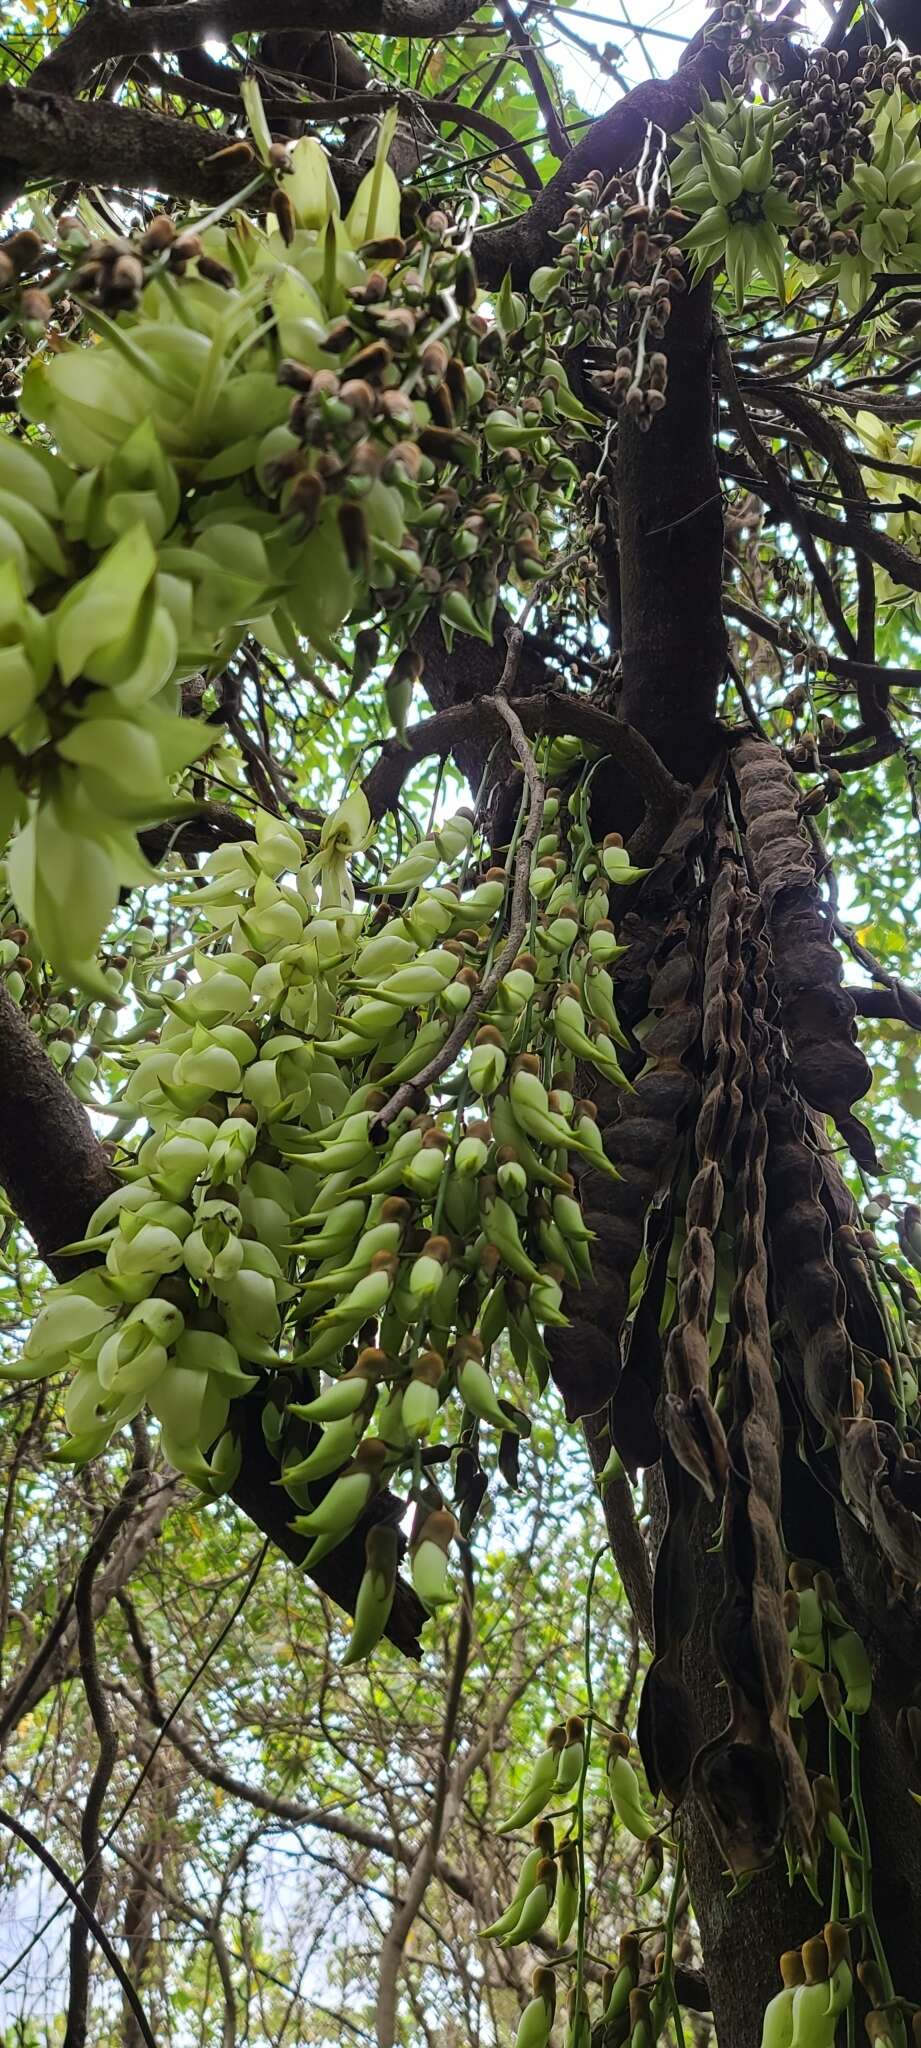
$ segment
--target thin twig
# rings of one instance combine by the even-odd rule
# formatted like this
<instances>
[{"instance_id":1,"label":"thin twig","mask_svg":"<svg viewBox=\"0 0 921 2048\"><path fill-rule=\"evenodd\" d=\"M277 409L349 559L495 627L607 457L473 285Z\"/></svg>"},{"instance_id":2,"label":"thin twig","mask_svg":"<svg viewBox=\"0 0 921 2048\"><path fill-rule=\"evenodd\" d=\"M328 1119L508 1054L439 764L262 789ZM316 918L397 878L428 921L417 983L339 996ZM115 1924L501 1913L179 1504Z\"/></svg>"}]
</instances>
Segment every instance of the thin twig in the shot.
<instances>
[{"instance_id":1,"label":"thin twig","mask_svg":"<svg viewBox=\"0 0 921 2048\"><path fill-rule=\"evenodd\" d=\"M115 1837L150 1771L156 1756L167 1734L171 1719L179 1712L210 1662L230 1632L252 1592L269 1551L271 1539L267 1536L260 1548L242 1591L230 1615L209 1646L171 1710L129 1792L100 1844L100 1850L107 1848ZM30 1952L47 1933L64 1908L59 1904L34 1931L26 1943L0 1975L0 1988L26 1959ZM78 1882L82 1882L86 1875L85 1867L78 1875Z\"/></svg>"},{"instance_id":2,"label":"thin twig","mask_svg":"<svg viewBox=\"0 0 921 2048\"><path fill-rule=\"evenodd\" d=\"M87 2037L90 1964L87 1915L96 1911L102 1884L103 1866L100 1850L100 1815L118 1755L117 1731L99 1672L93 1600L94 1580L100 1559L98 1553L88 1555L78 1575L74 1595L80 1663L80 1676L97 1740L97 1756L81 1819L80 1842L83 1861L82 1893L83 1909L75 1909L69 1943L69 1988L64 2048L84 2048ZM145 1457L141 1470L146 1478L148 1466L144 1445L139 1445L137 1458Z\"/></svg>"},{"instance_id":3,"label":"thin twig","mask_svg":"<svg viewBox=\"0 0 921 2048\"><path fill-rule=\"evenodd\" d=\"M653 1641L652 1574L649 1557L637 1517L632 1491L625 1474L621 1473L606 1482L602 1495L602 1503L609 1542L616 1567L644 1640L651 1646ZM611 1444L605 1415L595 1415L583 1419L583 1431L595 1473L604 1467L610 1452Z\"/></svg>"},{"instance_id":4,"label":"thin twig","mask_svg":"<svg viewBox=\"0 0 921 2048\"><path fill-rule=\"evenodd\" d=\"M678 818L686 800L686 788L671 775L650 743L633 727L581 697L551 690L512 700L510 704L526 734L574 735L617 758L648 804L654 824L664 838ZM489 694L453 706L408 729L404 745L395 739L386 741L376 763L362 785L373 816L378 819L394 806L412 768L430 755L448 756L486 721L499 720L498 694Z\"/></svg>"},{"instance_id":5,"label":"thin twig","mask_svg":"<svg viewBox=\"0 0 921 2048\"><path fill-rule=\"evenodd\" d=\"M116 1976L138 2025L146 2048L158 2047L133 1984L104 1929L54 1855L28 1827L5 1809L0 1808L0 1822L39 1859L85 1921L96 1942Z\"/></svg>"},{"instance_id":6,"label":"thin twig","mask_svg":"<svg viewBox=\"0 0 921 2048\"><path fill-rule=\"evenodd\" d=\"M862 1014L892 1016L916 1028L921 1027L921 995L885 966L864 944L853 927L837 915L834 921L834 930L853 956L889 994L892 1000L891 1007L885 1010L871 1007L866 1000L873 993L848 988Z\"/></svg>"},{"instance_id":7,"label":"thin twig","mask_svg":"<svg viewBox=\"0 0 921 2048\"><path fill-rule=\"evenodd\" d=\"M16 1724L24 1702L28 1700L33 1687L48 1663L67 1628L83 1573L89 1570L92 1579L119 1531L131 1514L149 1476L147 1468L135 1460L121 1494L102 1519L72 1588L65 1597L43 1641L24 1672L9 1693L0 1712L0 1743Z\"/></svg>"},{"instance_id":8,"label":"thin twig","mask_svg":"<svg viewBox=\"0 0 921 2048\"><path fill-rule=\"evenodd\" d=\"M640 1665L640 1632L636 1617L631 1608L628 1613L627 1622L628 1650L624 1682L614 1714L614 1724L617 1729L624 1729L630 1716Z\"/></svg>"},{"instance_id":9,"label":"thin twig","mask_svg":"<svg viewBox=\"0 0 921 2048\"><path fill-rule=\"evenodd\" d=\"M855 522L869 528L873 508L857 459L848 447L842 431L827 408L823 410L799 391L787 390L778 399L779 406L802 432L810 445L831 467L843 502L853 505ZM862 665L873 666L876 637L876 579L871 561L863 550L855 552L855 570L858 597L857 656ZM858 682L858 699L862 716L872 731L891 730L886 714L888 690L882 683L867 684Z\"/></svg>"},{"instance_id":10,"label":"thin twig","mask_svg":"<svg viewBox=\"0 0 921 2048\"><path fill-rule=\"evenodd\" d=\"M110 1555L105 1568L97 1571L93 1592L93 1610L97 1621L158 1540L166 1517L175 1503L182 1482L176 1477L160 1476L134 1514L123 1525L120 1540L105 1542ZM67 1593L51 1627L51 1640L45 1639L23 1674L11 1682L3 1699L3 1732L5 1738L24 1715L33 1713L41 1700L73 1671L77 1633L73 1586Z\"/></svg>"},{"instance_id":11,"label":"thin twig","mask_svg":"<svg viewBox=\"0 0 921 2048\"><path fill-rule=\"evenodd\" d=\"M572 145L563 128L543 73L540 53L535 47L522 23L515 14L508 0L497 0L502 20L529 79L546 128L548 144L559 161L563 161L570 153Z\"/></svg>"},{"instance_id":12,"label":"thin twig","mask_svg":"<svg viewBox=\"0 0 921 2048\"><path fill-rule=\"evenodd\" d=\"M226 1952L266 1983L274 1985L292 1999L300 2000L313 2010L334 2021L357 2039L373 2043L373 2036L343 2012L334 2010L318 2001L302 1990L289 1984L241 1947L225 1943ZM144 1876L158 1895L176 1916L201 1930L207 1939L211 1939L212 1918L173 1890L160 1873L149 1872L128 1850L119 1849L117 1853L119 1859L127 1868Z\"/></svg>"},{"instance_id":13,"label":"thin twig","mask_svg":"<svg viewBox=\"0 0 921 2048\"><path fill-rule=\"evenodd\" d=\"M861 651L845 617L832 576L814 538L809 516L800 505L776 458L764 444L747 410L736 374L726 333L719 320L714 318L714 351L718 377L731 421L765 486L765 492L774 509L791 527L802 547L828 620L846 654L856 660Z\"/></svg>"},{"instance_id":14,"label":"thin twig","mask_svg":"<svg viewBox=\"0 0 921 2048\"><path fill-rule=\"evenodd\" d=\"M588 1577L584 1611L583 1668L586 1702L582 1760L576 1796L576 1817L575 1821L578 1865L578 1897L575 1982L573 2003L577 2021L582 2009L585 1973L588 1902L586 1873L584 1812L586 1787L591 1757L591 1748L595 1719L593 1665L591 1643L592 1597L598 1568L609 1547L603 1543L593 1554Z\"/></svg>"},{"instance_id":15,"label":"thin twig","mask_svg":"<svg viewBox=\"0 0 921 2048\"><path fill-rule=\"evenodd\" d=\"M457 1637L439 1747L436 1782L427 1837L415 1861L403 1896L395 1911L382 1947L375 2023L378 2048L392 2048L396 2037L398 1977L404 1950L435 1868L444 1828L450 1780L451 1757L463 1687L472 1642L473 1622L473 1583L469 1555L465 1548L463 1556L463 1587Z\"/></svg>"},{"instance_id":16,"label":"thin twig","mask_svg":"<svg viewBox=\"0 0 921 2048\"><path fill-rule=\"evenodd\" d=\"M723 607L726 616L779 649L805 655L814 667L843 680L879 682L898 687L914 684L914 676L910 670L882 664L867 664L829 653L820 645L811 643L800 627L793 623L773 618L738 600L734 592L724 594Z\"/></svg>"}]
</instances>

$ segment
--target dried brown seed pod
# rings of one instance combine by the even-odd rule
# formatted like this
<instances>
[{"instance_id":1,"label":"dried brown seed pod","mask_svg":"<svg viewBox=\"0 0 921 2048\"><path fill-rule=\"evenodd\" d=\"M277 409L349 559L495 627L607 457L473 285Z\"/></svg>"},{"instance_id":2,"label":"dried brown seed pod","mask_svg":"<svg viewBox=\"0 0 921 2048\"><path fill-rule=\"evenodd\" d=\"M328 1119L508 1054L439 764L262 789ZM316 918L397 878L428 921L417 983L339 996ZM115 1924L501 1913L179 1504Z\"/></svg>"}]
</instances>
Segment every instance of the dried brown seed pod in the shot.
<instances>
[{"instance_id":1,"label":"dried brown seed pod","mask_svg":"<svg viewBox=\"0 0 921 2048\"><path fill-rule=\"evenodd\" d=\"M176 229L171 219L166 214L158 214L152 219L141 238L140 249L145 254L157 254L170 247L176 238Z\"/></svg>"},{"instance_id":2,"label":"dried brown seed pod","mask_svg":"<svg viewBox=\"0 0 921 2048\"><path fill-rule=\"evenodd\" d=\"M22 291L19 303L21 320L43 327L47 325L52 316L53 304L47 292L37 287L29 287Z\"/></svg>"},{"instance_id":3,"label":"dried brown seed pod","mask_svg":"<svg viewBox=\"0 0 921 2048\"><path fill-rule=\"evenodd\" d=\"M17 275L22 276L37 267L44 253L45 245L41 237L31 229L22 229L6 238L0 251L12 266Z\"/></svg>"},{"instance_id":4,"label":"dried brown seed pod","mask_svg":"<svg viewBox=\"0 0 921 2048\"><path fill-rule=\"evenodd\" d=\"M184 232L173 241L170 251L170 265L197 259L204 252L200 237L192 232Z\"/></svg>"},{"instance_id":5,"label":"dried brown seed pod","mask_svg":"<svg viewBox=\"0 0 921 2048\"><path fill-rule=\"evenodd\" d=\"M281 236L286 246L293 244L297 225L293 205L287 193L279 187L273 195L273 207Z\"/></svg>"}]
</instances>

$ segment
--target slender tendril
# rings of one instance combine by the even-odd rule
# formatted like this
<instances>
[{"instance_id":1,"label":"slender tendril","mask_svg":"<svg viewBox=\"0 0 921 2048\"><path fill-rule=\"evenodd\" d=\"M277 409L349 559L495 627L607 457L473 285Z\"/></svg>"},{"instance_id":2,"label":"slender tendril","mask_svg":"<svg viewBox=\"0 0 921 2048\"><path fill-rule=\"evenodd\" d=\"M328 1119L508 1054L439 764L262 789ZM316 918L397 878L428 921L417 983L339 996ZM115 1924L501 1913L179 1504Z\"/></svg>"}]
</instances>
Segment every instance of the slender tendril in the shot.
<instances>
[{"instance_id":1,"label":"slender tendril","mask_svg":"<svg viewBox=\"0 0 921 2048\"><path fill-rule=\"evenodd\" d=\"M594 1691L591 1650L591 1611L596 1573L599 1565L608 1552L605 1543L595 1551L590 1564L586 1593L583 1647L583 1662L586 1698L585 1731L582 1765L577 1791L575 1817L579 1891L577 1923L576 1961L574 2008L577 2017L581 2011L585 1974L587 1906L584 1830L585 1796L590 1761L592 1730L594 1715Z\"/></svg>"},{"instance_id":2,"label":"slender tendril","mask_svg":"<svg viewBox=\"0 0 921 2048\"><path fill-rule=\"evenodd\" d=\"M860 1889L861 1915L869 1937L883 1984L886 2002L895 1997L894 1985L883 1944L876 1921L872 1893L872 1851L860 1779L860 1734L858 1717L851 1717L851 1798L858 1829L861 1860Z\"/></svg>"}]
</instances>

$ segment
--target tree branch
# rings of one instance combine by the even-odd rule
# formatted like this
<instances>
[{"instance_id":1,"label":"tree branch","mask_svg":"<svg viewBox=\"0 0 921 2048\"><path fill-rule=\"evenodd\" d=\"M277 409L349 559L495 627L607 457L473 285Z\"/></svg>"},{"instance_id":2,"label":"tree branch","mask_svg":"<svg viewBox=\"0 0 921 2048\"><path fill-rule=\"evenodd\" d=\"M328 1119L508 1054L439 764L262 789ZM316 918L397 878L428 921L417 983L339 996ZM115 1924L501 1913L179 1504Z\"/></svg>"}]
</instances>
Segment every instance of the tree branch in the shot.
<instances>
[{"instance_id":1,"label":"tree branch","mask_svg":"<svg viewBox=\"0 0 921 2048\"><path fill-rule=\"evenodd\" d=\"M815 538L827 540L838 548L844 547L881 565L898 581L912 589L921 590L921 558L882 529L860 518L835 516L800 504L775 458L764 447L748 414L728 348L724 343L720 350L721 373L729 414L755 467L742 469L742 480L769 504L776 517L788 523L801 542L820 587L823 605L849 656L859 657L860 650L842 614L833 583L829 595L829 612L824 586L830 582L828 569L814 545ZM787 394L778 387L767 388L758 379L758 389L780 402ZM838 391L821 394L822 402L839 403ZM868 406L877 407L876 394L868 393L863 402ZM916 418L916 403L904 416ZM887 408L882 404L877 408L888 418Z\"/></svg>"},{"instance_id":2,"label":"tree branch","mask_svg":"<svg viewBox=\"0 0 921 2048\"><path fill-rule=\"evenodd\" d=\"M500 226L483 229L474 238L474 252L480 276L487 285L498 285L509 268L516 284L527 284L530 275L554 246L548 239L565 211L570 190L594 168L607 179L638 162L651 124L672 135L698 107L701 87L716 95L726 57L711 43L707 43L671 79L650 79L640 84L588 128L526 214Z\"/></svg>"},{"instance_id":3,"label":"tree branch","mask_svg":"<svg viewBox=\"0 0 921 2048\"><path fill-rule=\"evenodd\" d=\"M71 1093L5 988L0 984L0 1179L14 1210L32 1236L39 1253L59 1280L70 1278L81 1269L81 1260L55 1258L58 1246L83 1236L89 1215L117 1184L107 1157L93 1131L86 1111Z\"/></svg>"},{"instance_id":4,"label":"tree branch","mask_svg":"<svg viewBox=\"0 0 921 2048\"><path fill-rule=\"evenodd\" d=\"M38 179L110 185L131 190L142 184L169 196L213 202L232 197L241 182L240 164L226 158L228 127L209 130L181 116L141 110L112 101L82 101L30 87L19 89L0 81L0 205L10 204L26 180ZM445 99L427 98L386 89L351 94L340 101L265 97L266 116L302 126L315 122L343 121L398 105L434 124L466 127L480 134L511 160L530 193L541 194L541 181L526 151L503 124L488 114ZM159 88L233 114L240 111L231 96L158 69ZM347 156L334 157L336 183L345 198L363 173Z\"/></svg>"},{"instance_id":5,"label":"tree branch","mask_svg":"<svg viewBox=\"0 0 921 2048\"><path fill-rule=\"evenodd\" d=\"M816 585L826 617L846 655L858 660L862 653L846 620L834 580L814 539L814 516L800 504L775 456L764 444L747 410L736 374L725 330L718 323L715 333L716 360L719 380L731 422L764 484L766 496L776 514L789 525L799 541Z\"/></svg>"},{"instance_id":6,"label":"tree branch","mask_svg":"<svg viewBox=\"0 0 921 2048\"><path fill-rule=\"evenodd\" d=\"M249 30L299 27L302 22L300 0L196 0L124 10L112 0L98 0L68 37L37 69L26 89L0 81L0 207L11 203L27 180L69 181L152 191L213 205L239 189L240 170L223 156L227 133L109 101L79 101L67 95L108 56L188 48L206 36L229 37ZM517 282L525 282L553 244L547 239L564 213L571 187L593 167L608 176L637 162L651 124L671 133L684 124L698 104L701 85L716 93L723 61L716 47L707 43L669 80L646 80L587 130L527 212L510 222L478 232L473 248L482 280L495 286L510 267ZM334 34L363 27L380 34L437 35L450 33L473 11L469 0L325 0L322 26ZM337 183L345 190L358 179L358 167L339 157L336 166ZM452 109L455 122L464 109Z\"/></svg>"},{"instance_id":7,"label":"tree branch","mask_svg":"<svg viewBox=\"0 0 921 2048\"><path fill-rule=\"evenodd\" d=\"M725 615L741 624L750 633L785 651L804 654L812 664L831 676L845 680L877 682L900 687L914 684L914 671L882 664L867 664L829 653L826 649L810 641L800 627L791 622L772 618L738 599L733 592L724 595L723 608Z\"/></svg>"},{"instance_id":8,"label":"tree branch","mask_svg":"<svg viewBox=\"0 0 921 2048\"><path fill-rule=\"evenodd\" d=\"M154 865L170 852L178 853L190 864L196 854L213 852L218 846L233 842L241 842L252 837L252 823L228 805L203 805L200 815L181 824L166 822L138 832L138 841L148 860Z\"/></svg>"},{"instance_id":9,"label":"tree branch","mask_svg":"<svg viewBox=\"0 0 921 2048\"><path fill-rule=\"evenodd\" d=\"M227 42L239 34L277 30L303 31L305 24L304 0L178 0L178 4L123 7L118 0L91 0L73 29L37 67L31 82L36 90L74 93L107 59L155 51L170 52L195 47L210 39ZM427 37L452 35L475 10L478 0L321 0L310 9L310 29L338 35L362 31L388 36Z\"/></svg>"},{"instance_id":10,"label":"tree branch","mask_svg":"<svg viewBox=\"0 0 921 2048\"><path fill-rule=\"evenodd\" d=\"M473 1585L469 1560L465 1553L463 1587L457 1637L439 1747L436 1782L427 1836L413 1863L404 1895L399 1899L382 1945L378 1993L375 2018L378 2048L393 2048L396 2036L398 1980L403 1953L434 1871L445 1821L451 1758L464 1680L471 1647L473 1620Z\"/></svg>"},{"instance_id":11,"label":"tree branch","mask_svg":"<svg viewBox=\"0 0 921 2048\"><path fill-rule=\"evenodd\" d=\"M605 1484L601 1498L610 1548L620 1579L639 1629L647 1645L653 1646L652 1570L649 1557L638 1522L632 1492L626 1476L622 1474ZM602 1470L610 1453L611 1441L605 1413L583 1418L583 1432L595 1474Z\"/></svg>"},{"instance_id":12,"label":"tree branch","mask_svg":"<svg viewBox=\"0 0 921 2048\"><path fill-rule=\"evenodd\" d=\"M17 89L5 81L0 82L0 209L10 204L29 181L91 183L133 191L140 189L214 204L232 196L241 186L240 165L224 157L228 139L226 131L205 129L192 121L144 111L109 101L84 102L28 88Z\"/></svg>"},{"instance_id":13,"label":"tree branch","mask_svg":"<svg viewBox=\"0 0 921 2048\"><path fill-rule=\"evenodd\" d=\"M848 992L852 997L859 1015L870 1018L887 1019L905 1023L917 1030L921 1030L921 993L900 983L897 987L889 989L857 989L848 984Z\"/></svg>"},{"instance_id":14,"label":"tree branch","mask_svg":"<svg viewBox=\"0 0 921 2048\"><path fill-rule=\"evenodd\" d=\"M435 125L466 128L488 140L513 163L527 189L533 194L542 192L542 181L526 149L500 121L479 109L447 98L425 96L400 87L359 90L326 99L262 93L263 107L270 125L277 121L298 127L353 121L363 115L375 115L396 105L408 123L429 134ZM159 90L195 105L212 107L232 115L240 115L239 96L166 70L151 60L144 60L143 73ZM418 166L420 148L418 141L413 149L413 168ZM392 147L389 160L394 163Z\"/></svg>"},{"instance_id":15,"label":"tree branch","mask_svg":"<svg viewBox=\"0 0 921 2048\"><path fill-rule=\"evenodd\" d=\"M0 1710L0 1744L16 1725L35 1695L35 1688L46 1674L52 1657L59 1648L74 1610L78 1588L87 1582L92 1586L97 1571L119 1532L130 1518L148 1476L147 1468L135 1460L122 1492L103 1517L89 1545L73 1588L63 1601L42 1642L26 1670L7 1691Z\"/></svg>"},{"instance_id":16,"label":"tree branch","mask_svg":"<svg viewBox=\"0 0 921 2048\"><path fill-rule=\"evenodd\" d=\"M683 807L685 789L667 770L649 742L628 723L600 710L586 699L550 691L542 691L526 698L515 698L510 705L526 733L575 734L617 759L645 800L663 834L669 830ZM405 746L395 739L388 740L363 785L373 816L379 819L397 800L408 773L418 762L433 754L446 758L487 723L500 724L503 717L491 695L449 707L408 730Z\"/></svg>"},{"instance_id":17,"label":"tree branch","mask_svg":"<svg viewBox=\"0 0 921 2048\"><path fill-rule=\"evenodd\" d=\"M301 1569L311 1541L291 1528L291 1501L278 1483L279 1469L266 1446L262 1423L263 1393L258 1387L233 1407L232 1420L241 1445L241 1469L230 1491L234 1501L294 1565ZM365 1538L370 1525L382 1520L398 1521L403 1512L403 1503L387 1490L376 1496L351 1533L311 1569L308 1576L340 1607L352 1614L365 1567ZM411 1585L399 1578L385 1634L406 1656L420 1657L419 1632L426 1614Z\"/></svg>"},{"instance_id":18,"label":"tree branch","mask_svg":"<svg viewBox=\"0 0 921 2048\"><path fill-rule=\"evenodd\" d=\"M549 146L559 161L563 162L570 156L572 145L563 126L543 72L541 54L534 46L522 20L515 13L509 0L497 0L502 19L511 41L527 74L545 125Z\"/></svg>"},{"instance_id":19,"label":"tree branch","mask_svg":"<svg viewBox=\"0 0 921 2048\"><path fill-rule=\"evenodd\" d=\"M0 1698L0 1737L5 1737L26 1714L32 1714L46 1693L68 1674L76 1645L76 1623L73 1610L74 1590L68 1592L45 1638L25 1670L12 1680ZM166 1517L175 1503L180 1480L161 1475L154 1489L128 1523L105 1571L97 1571L93 1586L93 1611L98 1620L112 1599L117 1598L159 1536ZM107 1547L113 1540L115 1532L110 1524L107 1534Z\"/></svg>"},{"instance_id":20,"label":"tree branch","mask_svg":"<svg viewBox=\"0 0 921 2048\"><path fill-rule=\"evenodd\" d=\"M392 1838L351 1818L334 1807L326 1808L274 1793L265 1787L240 1778L233 1772L204 1753L181 1723L168 1718L150 1678L151 1669L143 1672L145 1691L144 1710L154 1726L185 1759L202 1779L228 1795L288 1825L313 1828L336 1836L366 1850L400 1860L400 1846ZM126 1687L118 1686L134 1711L139 1712L142 1704Z\"/></svg>"},{"instance_id":21,"label":"tree branch","mask_svg":"<svg viewBox=\"0 0 921 2048\"><path fill-rule=\"evenodd\" d=\"M142 1703L123 1684L118 1687L135 1712L144 1711L152 1723L205 1781L258 1810L291 1826L315 1828L412 1868L417 1854L411 1845L352 1818L338 1807L310 1805L241 1778L204 1753L188 1730L165 1711L160 1699L150 1644L143 1636L133 1608L128 1613L129 1628L139 1666L144 1695ZM533 1681L539 1666L531 1666L504 1696L477 1741L469 1746L456 1764L450 1791L452 1811L457 1806L472 1775L481 1767L513 1709ZM442 1883L468 1904L477 1904L474 1885L464 1873L438 1856L433 1871Z\"/></svg>"},{"instance_id":22,"label":"tree branch","mask_svg":"<svg viewBox=\"0 0 921 2048\"><path fill-rule=\"evenodd\" d=\"M81 1816L80 1841L82 1858L81 1901L75 1905L69 1944L69 1987L64 2048L86 2048L90 1978L89 1927L99 1901L103 1876L100 1823L104 1801L118 1755L118 1736L98 1664L95 1622L94 1583L101 1556L98 1546L92 1546L76 1577L74 1600L81 1679L97 1743L96 1759ZM126 1519L149 1474L149 1451L145 1430L136 1435L136 1454L132 1471L118 1505Z\"/></svg>"},{"instance_id":23,"label":"tree branch","mask_svg":"<svg viewBox=\"0 0 921 2048\"><path fill-rule=\"evenodd\" d=\"M839 916L835 916L834 925L835 933L847 947L855 961L865 969L881 985L878 991L848 988L860 1013L867 1016L891 1017L921 1029L921 995L883 965L858 936L856 930Z\"/></svg>"},{"instance_id":24,"label":"tree branch","mask_svg":"<svg viewBox=\"0 0 921 2048\"><path fill-rule=\"evenodd\" d=\"M668 402L646 434L628 417L619 424L617 473L623 677L619 706L622 717L641 732L672 771L697 782L705 772L718 746L717 693L726 672L728 645L722 610L722 507L713 428L713 348L711 291L706 282L674 301L663 347L668 357ZM617 792L619 814L610 821L624 831L622 805L631 792Z\"/></svg>"},{"instance_id":25,"label":"tree branch","mask_svg":"<svg viewBox=\"0 0 921 2048\"><path fill-rule=\"evenodd\" d=\"M85 1920L90 1932L120 1983L125 1999L135 2017L146 2048L158 2048L130 1977L99 1920L86 1906L84 1900L56 1857L26 1825L6 1810L0 1808L0 1822L26 1847L34 1854L54 1878L55 1882Z\"/></svg>"}]
</instances>

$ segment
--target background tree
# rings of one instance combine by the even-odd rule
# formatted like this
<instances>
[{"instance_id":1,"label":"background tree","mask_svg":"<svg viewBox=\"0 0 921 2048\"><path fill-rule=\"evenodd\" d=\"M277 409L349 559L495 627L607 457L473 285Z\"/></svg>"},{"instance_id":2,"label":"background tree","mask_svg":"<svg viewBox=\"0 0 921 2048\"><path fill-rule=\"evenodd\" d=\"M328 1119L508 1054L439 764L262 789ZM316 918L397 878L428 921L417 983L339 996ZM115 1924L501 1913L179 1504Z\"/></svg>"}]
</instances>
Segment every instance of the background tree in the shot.
<instances>
[{"instance_id":1,"label":"background tree","mask_svg":"<svg viewBox=\"0 0 921 2048\"><path fill-rule=\"evenodd\" d=\"M4 1598L11 1877L36 1853L73 1904L64 2040L171 2038L262 2038L505 2039L529 1990L517 1950L468 1946L515 1874L493 1834L549 1712L583 1713L641 1839L649 1826L617 1772L642 1638L649 1652L637 1737L666 1845L647 1911L630 1898L638 1854L613 1852L582 1775L567 1788L579 1910L571 1943L534 1927L545 1966L523 2038L544 2045L557 1975L560 2031L575 2048L713 2025L720 2042L756 2043L784 1953L788 1985L764 2038L917 2040L918 1764L917 1211L907 1203L893 1244L871 1183L910 1193L915 879L918 794L910 671L921 570L915 526L921 67L904 7L838 8L822 45L788 10L721 8L677 64L586 121L548 61L545 15L418 0L332 5L305 31L292 7L221 0L124 8L101 1L71 19L14 25L4 44L0 187L16 214L0 253L9 465L54 444L69 468L35 467L31 525L9 467L0 514L17 576L5 595L1 801L12 839L0 998L10 1374L39 1284L31 1242L61 1281L107 1252L117 1171L153 1172L161 1204L193 1197L162 1156L164 1099L137 1082L192 1005L228 891L235 948L264 979L283 940L258 924L276 878L303 863L342 932L359 903L382 934L407 861L468 790L475 814L434 845L475 891L455 1008L417 996L388 1087L347 1030L371 978L294 1032L347 1071L384 1158L403 1119L468 1115L466 1145L501 1146L503 973L512 1053L538 1043L557 1097L531 1111L533 1144L572 1169L592 1248L590 1280L537 1185L514 1196L529 1249L478 1306L517 1394L547 1354L568 1423L583 1422L632 1625L593 1586L584 1466L564 1428L534 1427L508 1398L495 1462L456 1346L437 1392L463 1396L370 1511L386 1531L414 1497L413 1587L401 1577L367 1678L338 1672L334 1607L306 1608L279 1550L351 1612L365 1571L367 1518L319 1558L278 1479L317 1444L291 1408L293 1358L315 1342L309 1261L278 1269L279 1350L221 1309L236 1351L193 1442L165 1411L159 1452L137 1412L129 1473L107 1409L67 1400L76 1478L49 1469L63 1404L34 1374L40 1334L10 1397ZM323 1131L293 1063L266 1111L192 1033L228 1177L211 1174L190 1275L209 1289L228 1235L282 1250ZM469 1593L417 1672L422 1533L446 1499ZM629 1092L597 1009L580 1042L576 1022L607 881L623 953L614 976ZM508 1508L476 1520L493 1464L520 1496L530 1556L501 1555ZM310 1867L293 1909L275 1905L267 1833L282 1825ZM480 1137L452 1065L485 1010L477 1052L495 1127ZM477 1224L411 1250L487 1287L476 1235ZM139 708L153 661L182 684L181 720ZM241 1095L266 1122L252 1179L229 1127ZM122 1991L91 1967L85 1916L115 1939ZM601 1972L626 1934L627 2012ZM198 1068L171 1073L177 1113L195 1111ZM84 739L110 688L122 726ZM196 1481L220 1506L172 1512ZM157 1301L188 1318L192 1281ZM704 1973L689 1968L692 1899ZM628 1477L646 1473L642 1528ZM618 1178L592 1163L589 1125ZM420 689L434 715L405 727ZM872 1136L853 1108L872 1088ZM215 890L189 883L204 854Z\"/></svg>"}]
</instances>

